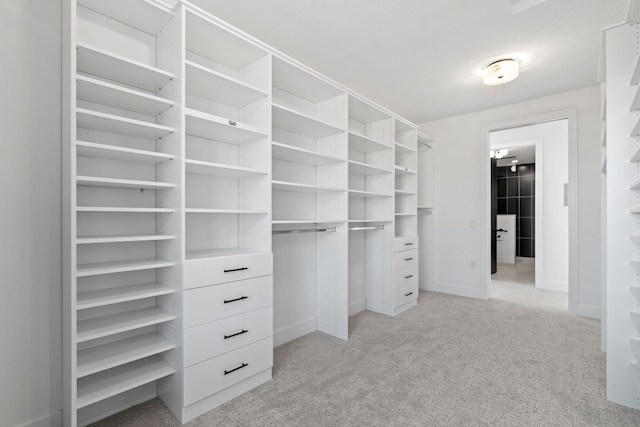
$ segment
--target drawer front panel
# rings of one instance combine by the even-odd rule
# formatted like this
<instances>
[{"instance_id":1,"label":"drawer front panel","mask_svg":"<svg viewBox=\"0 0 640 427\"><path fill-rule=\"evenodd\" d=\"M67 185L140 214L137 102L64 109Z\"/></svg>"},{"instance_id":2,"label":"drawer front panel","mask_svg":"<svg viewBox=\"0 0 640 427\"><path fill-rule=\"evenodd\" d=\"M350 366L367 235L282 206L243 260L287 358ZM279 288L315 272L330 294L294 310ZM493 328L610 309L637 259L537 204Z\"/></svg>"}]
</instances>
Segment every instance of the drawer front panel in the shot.
<instances>
[{"instance_id":1,"label":"drawer front panel","mask_svg":"<svg viewBox=\"0 0 640 427\"><path fill-rule=\"evenodd\" d=\"M395 252L404 251L414 249L418 249L418 236L404 236L395 238Z\"/></svg>"},{"instance_id":2,"label":"drawer front panel","mask_svg":"<svg viewBox=\"0 0 640 427\"><path fill-rule=\"evenodd\" d=\"M419 282L418 281L418 268L417 267L396 271L396 281L395 285L396 293L396 302L395 307L398 307L410 301L417 299L418 295Z\"/></svg>"},{"instance_id":3,"label":"drawer front panel","mask_svg":"<svg viewBox=\"0 0 640 427\"><path fill-rule=\"evenodd\" d=\"M414 249L395 253L395 270L405 269L408 268L418 266L418 249Z\"/></svg>"},{"instance_id":4,"label":"drawer front panel","mask_svg":"<svg viewBox=\"0 0 640 427\"><path fill-rule=\"evenodd\" d=\"M249 377L272 367L273 363L273 341L271 337L217 357L184 369L184 406L190 405L204 398L222 390Z\"/></svg>"},{"instance_id":5,"label":"drawer front panel","mask_svg":"<svg viewBox=\"0 0 640 427\"><path fill-rule=\"evenodd\" d=\"M270 306L187 329L184 332L184 361L186 367L234 350L260 340L270 337L273 332L273 322L272 307Z\"/></svg>"},{"instance_id":6,"label":"drawer front panel","mask_svg":"<svg viewBox=\"0 0 640 427\"><path fill-rule=\"evenodd\" d=\"M272 276L265 276L256 278L214 286L188 290L183 293L184 303L183 325L185 329L272 305L273 301Z\"/></svg>"},{"instance_id":7,"label":"drawer front panel","mask_svg":"<svg viewBox=\"0 0 640 427\"><path fill-rule=\"evenodd\" d=\"M195 288L268 275L272 274L272 253L260 253L258 254L251 254L212 258L195 259L185 261L183 268L184 270L184 285L185 289Z\"/></svg>"}]
</instances>

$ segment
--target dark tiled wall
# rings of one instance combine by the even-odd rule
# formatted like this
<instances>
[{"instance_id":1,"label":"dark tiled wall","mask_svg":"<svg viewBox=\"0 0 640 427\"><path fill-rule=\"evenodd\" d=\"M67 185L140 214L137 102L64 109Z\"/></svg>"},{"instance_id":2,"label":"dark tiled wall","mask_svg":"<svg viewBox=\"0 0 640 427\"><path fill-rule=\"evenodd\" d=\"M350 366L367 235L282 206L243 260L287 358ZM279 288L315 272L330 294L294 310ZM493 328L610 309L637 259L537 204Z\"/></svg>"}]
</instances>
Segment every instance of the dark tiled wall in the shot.
<instances>
[{"instance_id":1,"label":"dark tiled wall","mask_svg":"<svg viewBox=\"0 0 640 427\"><path fill-rule=\"evenodd\" d=\"M497 214L516 214L516 256L527 257L535 257L535 164L516 165L516 171L512 172L509 167L497 167Z\"/></svg>"}]
</instances>

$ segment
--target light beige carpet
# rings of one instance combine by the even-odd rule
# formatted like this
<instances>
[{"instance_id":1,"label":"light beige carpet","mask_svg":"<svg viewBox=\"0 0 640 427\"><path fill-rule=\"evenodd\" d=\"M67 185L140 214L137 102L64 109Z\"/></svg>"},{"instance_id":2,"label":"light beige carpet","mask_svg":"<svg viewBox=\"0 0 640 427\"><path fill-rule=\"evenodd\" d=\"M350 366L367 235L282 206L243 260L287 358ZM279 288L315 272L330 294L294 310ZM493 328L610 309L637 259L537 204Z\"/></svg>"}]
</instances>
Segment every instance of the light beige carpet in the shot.
<instances>
[{"instance_id":1,"label":"light beige carpet","mask_svg":"<svg viewBox=\"0 0 640 427\"><path fill-rule=\"evenodd\" d=\"M349 342L345 342L320 333L314 333L275 349L274 377L272 381L188 423L190 427L215 426L603 426L640 426L640 412L607 402L605 398L605 355L600 352L600 325L598 321L570 316L566 311L566 294L539 291L527 284L495 281L492 290L493 300L482 301L422 292L417 307L395 318L364 312L351 318ZM100 426L180 426L159 400L155 399L96 424Z\"/></svg>"}]
</instances>

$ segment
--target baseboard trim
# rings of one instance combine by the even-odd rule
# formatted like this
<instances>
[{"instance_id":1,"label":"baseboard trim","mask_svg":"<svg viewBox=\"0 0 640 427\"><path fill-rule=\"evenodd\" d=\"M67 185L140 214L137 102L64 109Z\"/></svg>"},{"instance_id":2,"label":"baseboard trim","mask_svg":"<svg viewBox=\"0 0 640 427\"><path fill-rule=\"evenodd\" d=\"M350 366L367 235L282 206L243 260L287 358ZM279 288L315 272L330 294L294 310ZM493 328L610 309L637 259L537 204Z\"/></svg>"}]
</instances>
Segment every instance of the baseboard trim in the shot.
<instances>
[{"instance_id":1,"label":"baseboard trim","mask_svg":"<svg viewBox=\"0 0 640 427\"><path fill-rule=\"evenodd\" d=\"M497 262L499 263L514 264L516 263L515 258L509 257L497 257Z\"/></svg>"},{"instance_id":2,"label":"baseboard trim","mask_svg":"<svg viewBox=\"0 0 640 427\"><path fill-rule=\"evenodd\" d=\"M540 286L537 286L538 289L551 290L553 291L568 292L568 282L546 281L542 280Z\"/></svg>"},{"instance_id":3,"label":"baseboard trim","mask_svg":"<svg viewBox=\"0 0 640 427\"><path fill-rule=\"evenodd\" d=\"M364 299L359 301L354 302L349 305L349 317L364 311L366 310L366 300Z\"/></svg>"},{"instance_id":4,"label":"baseboard trim","mask_svg":"<svg viewBox=\"0 0 640 427\"><path fill-rule=\"evenodd\" d=\"M301 337L317 330L317 318L313 316L313 318L305 320L278 330L274 331L274 348L293 340Z\"/></svg>"},{"instance_id":5,"label":"baseboard trim","mask_svg":"<svg viewBox=\"0 0 640 427\"><path fill-rule=\"evenodd\" d=\"M435 287L435 292L443 293L458 296L470 298L475 299L481 299L486 300L484 293L484 289L465 287L457 285L453 285L440 282L436 282Z\"/></svg>"},{"instance_id":6,"label":"baseboard trim","mask_svg":"<svg viewBox=\"0 0 640 427\"><path fill-rule=\"evenodd\" d=\"M579 304L578 309L578 315L582 317L585 317L594 319L601 320L601 308L597 306L593 306L581 304Z\"/></svg>"},{"instance_id":7,"label":"baseboard trim","mask_svg":"<svg viewBox=\"0 0 640 427\"><path fill-rule=\"evenodd\" d=\"M62 410L57 410L56 412L49 414L37 419L24 424L19 425L19 427L62 427Z\"/></svg>"}]
</instances>

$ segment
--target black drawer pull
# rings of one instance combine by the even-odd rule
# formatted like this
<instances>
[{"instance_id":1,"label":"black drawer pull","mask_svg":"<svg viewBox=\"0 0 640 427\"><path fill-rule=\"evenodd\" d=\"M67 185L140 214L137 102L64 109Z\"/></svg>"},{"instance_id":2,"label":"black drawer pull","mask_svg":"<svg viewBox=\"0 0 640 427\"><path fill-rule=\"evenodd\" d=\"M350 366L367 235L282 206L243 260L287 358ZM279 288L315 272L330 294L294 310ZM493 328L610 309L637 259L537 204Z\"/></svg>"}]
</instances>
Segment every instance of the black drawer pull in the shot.
<instances>
[{"instance_id":1,"label":"black drawer pull","mask_svg":"<svg viewBox=\"0 0 640 427\"><path fill-rule=\"evenodd\" d=\"M406 278L404 279L408 279L413 277L413 275L409 275L404 277Z\"/></svg>"},{"instance_id":2,"label":"black drawer pull","mask_svg":"<svg viewBox=\"0 0 640 427\"><path fill-rule=\"evenodd\" d=\"M249 366L248 365L247 363L242 363L241 365L235 368L228 371L226 370L224 370L224 375L227 375L245 367Z\"/></svg>"},{"instance_id":3,"label":"black drawer pull","mask_svg":"<svg viewBox=\"0 0 640 427\"><path fill-rule=\"evenodd\" d=\"M224 300L224 304L230 303L246 299L248 299L248 296L243 296L241 297L229 300Z\"/></svg>"},{"instance_id":4,"label":"black drawer pull","mask_svg":"<svg viewBox=\"0 0 640 427\"><path fill-rule=\"evenodd\" d=\"M410 293L405 293L406 298L407 297L413 294L413 292L408 292Z\"/></svg>"},{"instance_id":5,"label":"black drawer pull","mask_svg":"<svg viewBox=\"0 0 640 427\"><path fill-rule=\"evenodd\" d=\"M242 268L230 269L226 269L222 271L225 273L234 272L247 270L250 268L246 267L240 267Z\"/></svg>"},{"instance_id":6,"label":"black drawer pull","mask_svg":"<svg viewBox=\"0 0 640 427\"><path fill-rule=\"evenodd\" d=\"M408 261L413 260L413 259L411 256L410 258L406 258L403 260Z\"/></svg>"},{"instance_id":7,"label":"black drawer pull","mask_svg":"<svg viewBox=\"0 0 640 427\"><path fill-rule=\"evenodd\" d=\"M249 331L244 329L239 332L229 335L224 335L224 339L228 339L233 337L247 333Z\"/></svg>"},{"instance_id":8,"label":"black drawer pull","mask_svg":"<svg viewBox=\"0 0 640 427\"><path fill-rule=\"evenodd\" d=\"M403 245L408 246L413 245L413 243L406 243Z\"/></svg>"}]
</instances>

